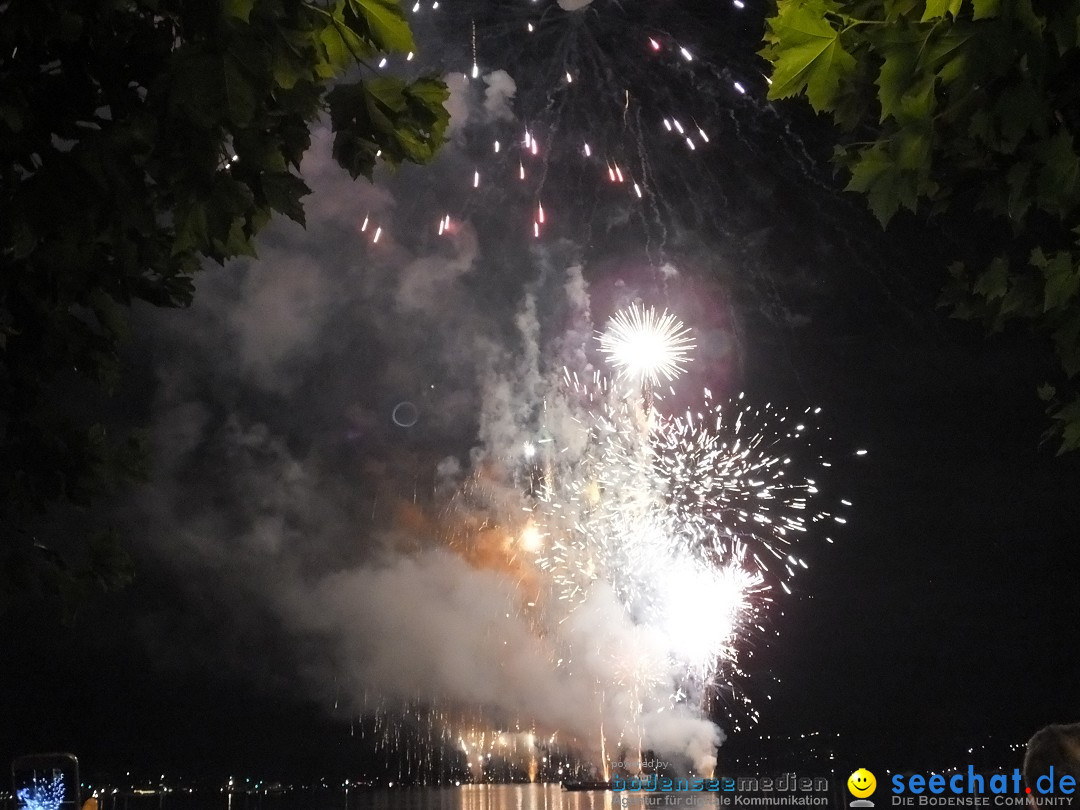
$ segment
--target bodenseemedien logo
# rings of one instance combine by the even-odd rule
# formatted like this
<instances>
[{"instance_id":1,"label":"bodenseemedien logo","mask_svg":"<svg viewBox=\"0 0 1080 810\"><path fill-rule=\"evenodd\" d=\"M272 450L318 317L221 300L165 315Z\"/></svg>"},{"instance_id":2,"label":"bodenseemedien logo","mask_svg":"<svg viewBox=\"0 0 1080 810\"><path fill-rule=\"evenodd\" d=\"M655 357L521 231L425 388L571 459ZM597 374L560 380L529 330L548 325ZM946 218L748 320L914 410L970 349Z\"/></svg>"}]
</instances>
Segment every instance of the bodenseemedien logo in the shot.
<instances>
[{"instance_id":1,"label":"bodenseemedien logo","mask_svg":"<svg viewBox=\"0 0 1080 810\"><path fill-rule=\"evenodd\" d=\"M848 791L856 798L849 803L849 807L874 807L874 803L868 799L876 790L877 782L873 773L864 768L859 768L850 775L847 781Z\"/></svg>"}]
</instances>

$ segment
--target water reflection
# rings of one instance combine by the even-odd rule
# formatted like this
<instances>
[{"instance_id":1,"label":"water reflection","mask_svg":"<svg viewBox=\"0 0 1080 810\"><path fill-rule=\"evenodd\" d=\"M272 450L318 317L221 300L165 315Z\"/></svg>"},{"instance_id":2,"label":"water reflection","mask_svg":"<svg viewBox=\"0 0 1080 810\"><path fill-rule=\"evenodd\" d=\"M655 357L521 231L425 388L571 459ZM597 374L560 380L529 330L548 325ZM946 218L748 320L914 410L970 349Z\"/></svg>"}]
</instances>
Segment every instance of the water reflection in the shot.
<instances>
[{"instance_id":1,"label":"water reflection","mask_svg":"<svg viewBox=\"0 0 1080 810\"><path fill-rule=\"evenodd\" d=\"M564 791L558 784L522 784L504 785L476 784L458 788L381 790L359 792L350 803L350 810L653 810L675 810L679 808L710 810L718 805L716 793L670 794L665 795L603 791Z\"/></svg>"}]
</instances>

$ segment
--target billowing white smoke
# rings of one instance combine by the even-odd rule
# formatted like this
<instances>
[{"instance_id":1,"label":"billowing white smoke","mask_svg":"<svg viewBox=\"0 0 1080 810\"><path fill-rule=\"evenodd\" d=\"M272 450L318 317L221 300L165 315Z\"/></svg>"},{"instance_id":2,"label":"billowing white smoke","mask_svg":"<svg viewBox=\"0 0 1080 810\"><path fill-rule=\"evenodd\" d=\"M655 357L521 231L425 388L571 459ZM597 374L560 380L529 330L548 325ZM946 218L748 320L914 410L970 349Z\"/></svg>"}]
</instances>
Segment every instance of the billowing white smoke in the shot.
<instances>
[{"instance_id":1,"label":"billowing white smoke","mask_svg":"<svg viewBox=\"0 0 1080 810\"><path fill-rule=\"evenodd\" d=\"M678 704L665 711L646 713L642 719L645 737L650 747L658 751L683 756L700 773L711 773L715 767L717 748L726 739L720 728L710 721L702 717L699 711L685 704Z\"/></svg>"},{"instance_id":2,"label":"billowing white smoke","mask_svg":"<svg viewBox=\"0 0 1080 810\"><path fill-rule=\"evenodd\" d=\"M520 616L520 599L512 581L497 572L472 568L457 555L434 548L413 556L396 556L378 564L337 572L289 593L283 614L300 632L321 634L335 651L341 675L359 696L366 690L384 697L427 700L446 706L485 707L497 719L513 718L588 738L601 719L594 711L591 718L581 710L591 704L592 680L583 674L554 668L555 648L537 636Z\"/></svg>"},{"instance_id":3,"label":"billowing white smoke","mask_svg":"<svg viewBox=\"0 0 1080 810\"><path fill-rule=\"evenodd\" d=\"M462 73L449 73L444 78L450 91L450 97L445 106L450 114L449 135L455 137L464 130L466 126L514 120L513 102L517 89L514 79L505 70L495 70L481 75L478 80Z\"/></svg>"},{"instance_id":4,"label":"billowing white smoke","mask_svg":"<svg viewBox=\"0 0 1080 810\"><path fill-rule=\"evenodd\" d=\"M423 699L445 707L482 707L495 722L510 720L573 740L583 753L599 760L601 728L609 740L624 738L682 759L699 771L713 768L720 730L685 706L655 707L642 719L638 702L655 696L629 693L626 662L655 655L663 642L650 630L632 625L611 590L599 585L555 633L541 637L520 614L520 596L514 582L500 573L472 568L454 553L434 549L411 556L394 556L385 562L341 571L303 585L282 589L280 607L292 630L322 638L338 663L335 674L357 695L366 692L403 700ZM574 666L556 666L557 659L572 657Z\"/></svg>"},{"instance_id":5,"label":"billowing white smoke","mask_svg":"<svg viewBox=\"0 0 1080 810\"><path fill-rule=\"evenodd\" d=\"M395 428L372 404L368 372L350 366L377 332L392 352L380 379L395 403L428 385L428 370L453 367L461 378L479 379L481 401L464 391L439 392L438 408L419 404L421 424L463 425L480 412L478 459L513 458L536 433L539 412L572 454L582 452L584 439L559 382L563 365L588 374L587 346L592 334L588 289L579 265L566 269L562 288L570 314L559 319L559 334L546 334L539 292L527 292L516 318L516 345L504 346L492 321L463 286L484 248L474 230L462 223L452 237L424 250L396 241L391 224L401 200L380 187L349 183L328 158L329 138L323 131L303 173L317 193L307 200L309 238L287 223L267 238L259 263L237 265L201 283L196 306L182 317L160 317L156 339L161 345L154 435L157 481L140 499L135 524L160 556L173 562L195 589L219 588L196 598L232 605L234 616L252 606L275 613L292 639L317 640L319 654L298 660L308 688L347 683L359 711L366 693L487 709L496 723L514 719L572 736L594 757L600 732L688 759L701 772L712 764L721 732L687 705L670 706L671 682L651 682L645 695L628 693L629 665L663 655L663 639L633 622L613 591L599 584L559 627L537 628L535 616L524 616L519 584L511 574L476 568L444 549L422 526L398 526L393 537L377 536L363 521L382 506L376 499L359 502L356 463L344 463L335 430L360 444ZM513 79L497 71L478 84L452 79L458 123L512 118ZM395 452L389 460L365 461L365 474L400 492L402 479L447 493L468 473L468 465L452 458L419 472ZM369 216L388 225L376 252L363 225ZM453 145L440 160L455 160Z\"/></svg>"}]
</instances>

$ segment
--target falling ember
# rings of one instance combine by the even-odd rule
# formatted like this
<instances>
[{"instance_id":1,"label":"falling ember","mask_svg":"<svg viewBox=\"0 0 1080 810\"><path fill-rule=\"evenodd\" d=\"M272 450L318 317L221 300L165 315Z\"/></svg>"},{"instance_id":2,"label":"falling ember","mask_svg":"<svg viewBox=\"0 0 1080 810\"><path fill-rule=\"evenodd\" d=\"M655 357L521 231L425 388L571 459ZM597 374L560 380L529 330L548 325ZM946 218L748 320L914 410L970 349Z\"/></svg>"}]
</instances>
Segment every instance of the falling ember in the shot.
<instances>
[{"instance_id":1,"label":"falling ember","mask_svg":"<svg viewBox=\"0 0 1080 810\"><path fill-rule=\"evenodd\" d=\"M538 203L538 213L537 222L542 225L545 221L544 209L541 203Z\"/></svg>"},{"instance_id":2,"label":"falling ember","mask_svg":"<svg viewBox=\"0 0 1080 810\"><path fill-rule=\"evenodd\" d=\"M479 186L480 179L480 175L478 170L474 171L473 187L476 188Z\"/></svg>"},{"instance_id":3,"label":"falling ember","mask_svg":"<svg viewBox=\"0 0 1080 810\"><path fill-rule=\"evenodd\" d=\"M373 237L373 243L377 243L381 235L382 230L381 226L377 227Z\"/></svg>"},{"instance_id":4,"label":"falling ember","mask_svg":"<svg viewBox=\"0 0 1080 810\"><path fill-rule=\"evenodd\" d=\"M661 47L659 42L652 38L649 38L650 45L654 51L659 51Z\"/></svg>"},{"instance_id":5,"label":"falling ember","mask_svg":"<svg viewBox=\"0 0 1080 810\"><path fill-rule=\"evenodd\" d=\"M369 222L369 218L370 217L366 216L365 217L362 224L360 229L362 233L363 232L367 229Z\"/></svg>"},{"instance_id":6,"label":"falling ember","mask_svg":"<svg viewBox=\"0 0 1080 810\"><path fill-rule=\"evenodd\" d=\"M585 157L591 157L591 150L589 144L586 142L584 145L584 153Z\"/></svg>"}]
</instances>

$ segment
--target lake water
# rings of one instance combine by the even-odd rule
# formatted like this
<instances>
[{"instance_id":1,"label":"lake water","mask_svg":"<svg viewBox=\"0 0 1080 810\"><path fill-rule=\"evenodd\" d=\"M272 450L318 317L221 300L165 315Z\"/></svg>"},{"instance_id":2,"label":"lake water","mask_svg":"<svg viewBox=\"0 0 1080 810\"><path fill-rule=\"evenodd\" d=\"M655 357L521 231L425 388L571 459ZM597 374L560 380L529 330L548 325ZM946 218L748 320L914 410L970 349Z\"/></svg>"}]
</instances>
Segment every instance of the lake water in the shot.
<instances>
[{"instance_id":1,"label":"lake water","mask_svg":"<svg viewBox=\"0 0 1080 810\"><path fill-rule=\"evenodd\" d=\"M835 784L799 794L764 792L740 793L688 792L653 793L634 791L564 791L559 784L535 783L531 784L470 784L457 787L352 788L347 794L340 790L302 790L281 795L233 794L232 799L217 791L140 796L108 793L102 797L101 810L725 810L739 806L778 807L783 806L844 807L849 797ZM0 795L0 810L15 810L13 801L3 801Z\"/></svg>"},{"instance_id":2,"label":"lake water","mask_svg":"<svg viewBox=\"0 0 1080 810\"><path fill-rule=\"evenodd\" d=\"M637 792L593 791L564 791L558 783L535 783L531 784L476 784L436 788L412 787L386 789L366 788L350 790L347 796L343 791L304 791L277 796L237 795L230 804L219 793L201 793L195 795L171 794L167 797L106 797L101 806L102 810L716 810L720 804L716 793L688 793L661 795Z\"/></svg>"},{"instance_id":3,"label":"lake water","mask_svg":"<svg viewBox=\"0 0 1080 810\"><path fill-rule=\"evenodd\" d=\"M686 794L666 797L657 795L606 791L566 791L556 784L474 784L453 788L431 789L375 790L363 791L350 795L348 810L647 810L654 807L658 810L674 810L678 808L714 808L719 806L716 794ZM666 803L665 798L679 801Z\"/></svg>"}]
</instances>

